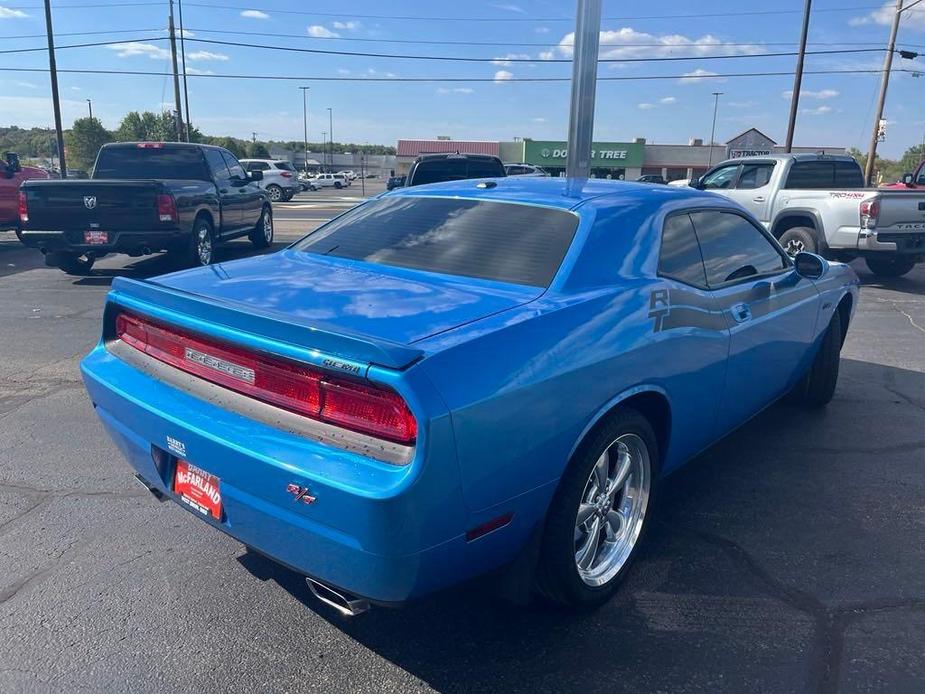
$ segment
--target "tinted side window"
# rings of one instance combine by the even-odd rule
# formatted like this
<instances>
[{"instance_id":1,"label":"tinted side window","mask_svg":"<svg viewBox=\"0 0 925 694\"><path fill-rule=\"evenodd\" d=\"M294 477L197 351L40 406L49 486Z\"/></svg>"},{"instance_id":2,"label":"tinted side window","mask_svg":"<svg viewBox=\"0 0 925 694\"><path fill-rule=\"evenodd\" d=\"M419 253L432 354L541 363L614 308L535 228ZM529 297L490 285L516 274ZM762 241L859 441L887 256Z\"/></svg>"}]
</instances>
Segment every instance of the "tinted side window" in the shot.
<instances>
[{"instance_id":1,"label":"tinted side window","mask_svg":"<svg viewBox=\"0 0 925 694\"><path fill-rule=\"evenodd\" d=\"M232 178L236 178L241 180L245 179L245 173L244 169L235 157L229 152L222 150L222 154L225 160Z\"/></svg>"},{"instance_id":2,"label":"tinted side window","mask_svg":"<svg viewBox=\"0 0 925 694\"><path fill-rule=\"evenodd\" d=\"M207 163L214 176L217 181L227 181L229 178L229 173L223 157L220 151L215 149L205 149L204 151Z\"/></svg>"},{"instance_id":3,"label":"tinted side window","mask_svg":"<svg viewBox=\"0 0 925 694\"><path fill-rule=\"evenodd\" d=\"M738 170L738 164L723 167L705 176L701 182L704 189L727 189L732 187Z\"/></svg>"},{"instance_id":4,"label":"tinted side window","mask_svg":"<svg viewBox=\"0 0 925 694\"><path fill-rule=\"evenodd\" d=\"M747 277L771 273L785 269L784 257L761 232L745 218L733 213L717 211L704 211L690 213L699 241L708 284L712 287Z\"/></svg>"},{"instance_id":5,"label":"tinted side window","mask_svg":"<svg viewBox=\"0 0 925 694\"><path fill-rule=\"evenodd\" d=\"M736 187L738 189L754 189L763 187L768 184L774 167L774 162L764 163L744 164L741 171Z\"/></svg>"},{"instance_id":6,"label":"tinted side window","mask_svg":"<svg viewBox=\"0 0 925 694\"><path fill-rule=\"evenodd\" d=\"M823 189L835 187L834 162L808 161L793 164L788 175L785 188L792 189Z\"/></svg>"},{"instance_id":7,"label":"tinted side window","mask_svg":"<svg viewBox=\"0 0 925 694\"><path fill-rule=\"evenodd\" d=\"M505 176L504 168L495 161L489 160L470 159L468 162L468 178L496 177ZM525 169L522 173L526 173Z\"/></svg>"},{"instance_id":8,"label":"tinted side window","mask_svg":"<svg viewBox=\"0 0 925 694\"><path fill-rule=\"evenodd\" d=\"M659 274L693 286L706 287L706 279L702 256L691 218L686 214L676 214L666 219L663 230L659 262Z\"/></svg>"},{"instance_id":9,"label":"tinted side window","mask_svg":"<svg viewBox=\"0 0 925 694\"><path fill-rule=\"evenodd\" d=\"M462 180L466 178L466 159L439 159L419 163L413 173L412 185L419 185L443 181Z\"/></svg>"},{"instance_id":10,"label":"tinted side window","mask_svg":"<svg viewBox=\"0 0 925 694\"><path fill-rule=\"evenodd\" d=\"M835 188L864 188L864 177L859 165L855 162L839 161L834 163Z\"/></svg>"}]
</instances>

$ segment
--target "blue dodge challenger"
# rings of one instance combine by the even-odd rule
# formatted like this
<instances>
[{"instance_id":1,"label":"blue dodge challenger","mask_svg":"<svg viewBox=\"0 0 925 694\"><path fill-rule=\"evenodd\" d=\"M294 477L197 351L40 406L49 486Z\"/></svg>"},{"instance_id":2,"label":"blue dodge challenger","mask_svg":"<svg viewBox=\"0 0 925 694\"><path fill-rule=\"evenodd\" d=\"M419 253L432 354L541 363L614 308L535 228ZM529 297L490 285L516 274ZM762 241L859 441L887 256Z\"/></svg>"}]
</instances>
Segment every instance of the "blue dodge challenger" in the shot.
<instances>
[{"instance_id":1,"label":"blue dodge challenger","mask_svg":"<svg viewBox=\"0 0 925 694\"><path fill-rule=\"evenodd\" d=\"M593 605L608 599L626 573L652 515L659 479L781 397L812 406L824 406L835 390L841 348L858 296L858 279L849 267L804 252L791 259L748 213L725 198L696 190L591 180L573 189L565 179L509 178L461 181L395 190L346 212L281 252L138 281L118 277L106 299L102 340L82 362L83 376L97 414L143 484L157 497L178 502L205 522L306 576L316 596L349 614L375 603L403 602L497 569L517 570L540 595L561 605Z\"/></svg>"}]
</instances>

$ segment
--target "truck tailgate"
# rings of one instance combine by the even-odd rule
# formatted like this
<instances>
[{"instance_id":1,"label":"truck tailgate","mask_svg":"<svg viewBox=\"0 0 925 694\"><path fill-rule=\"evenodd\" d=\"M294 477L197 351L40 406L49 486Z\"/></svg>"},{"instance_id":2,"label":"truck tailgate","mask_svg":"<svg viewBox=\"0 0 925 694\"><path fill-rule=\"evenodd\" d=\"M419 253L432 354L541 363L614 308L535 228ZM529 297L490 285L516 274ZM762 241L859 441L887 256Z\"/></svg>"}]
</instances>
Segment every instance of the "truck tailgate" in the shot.
<instances>
[{"instance_id":1,"label":"truck tailgate","mask_svg":"<svg viewBox=\"0 0 925 694\"><path fill-rule=\"evenodd\" d=\"M925 191L898 191L879 191L880 201L880 211L877 223L877 232L925 232Z\"/></svg>"},{"instance_id":2,"label":"truck tailgate","mask_svg":"<svg viewBox=\"0 0 925 694\"><path fill-rule=\"evenodd\" d=\"M30 229L46 231L50 230L63 231L96 228L104 230L136 230L155 229L159 227L156 211L156 197L162 190L162 184L149 180L91 180L78 180L30 181L22 186L28 197L30 217L28 225Z\"/></svg>"}]
</instances>

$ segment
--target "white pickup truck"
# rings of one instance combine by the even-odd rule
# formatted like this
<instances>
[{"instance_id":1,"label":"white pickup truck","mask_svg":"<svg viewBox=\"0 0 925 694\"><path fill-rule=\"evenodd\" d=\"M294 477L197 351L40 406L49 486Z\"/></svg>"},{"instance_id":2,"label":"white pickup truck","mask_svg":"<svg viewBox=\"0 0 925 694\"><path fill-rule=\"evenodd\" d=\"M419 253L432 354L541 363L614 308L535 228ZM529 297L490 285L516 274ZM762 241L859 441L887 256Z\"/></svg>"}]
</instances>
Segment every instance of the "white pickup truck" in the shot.
<instances>
[{"instance_id":1,"label":"white pickup truck","mask_svg":"<svg viewBox=\"0 0 925 694\"><path fill-rule=\"evenodd\" d=\"M862 257L873 274L884 277L899 277L909 272L916 263L925 261L925 191L866 188L860 165L851 157L844 155L807 154L784 154L778 155L747 157L721 162L701 177L691 182L691 186L721 194L734 200L750 211L772 233L791 256L802 250L818 253L829 258L846 261Z\"/></svg>"}]
</instances>

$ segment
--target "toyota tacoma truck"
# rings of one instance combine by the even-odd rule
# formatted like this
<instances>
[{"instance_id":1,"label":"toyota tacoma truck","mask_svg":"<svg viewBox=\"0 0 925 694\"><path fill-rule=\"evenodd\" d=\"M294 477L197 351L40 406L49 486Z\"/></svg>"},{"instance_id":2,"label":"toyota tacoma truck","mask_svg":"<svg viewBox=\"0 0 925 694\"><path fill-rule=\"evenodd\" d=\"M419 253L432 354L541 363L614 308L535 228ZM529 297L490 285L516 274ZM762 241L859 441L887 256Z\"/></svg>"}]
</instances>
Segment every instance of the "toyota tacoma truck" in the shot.
<instances>
[{"instance_id":1,"label":"toyota tacoma truck","mask_svg":"<svg viewBox=\"0 0 925 694\"><path fill-rule=\"evenodd\" d=\"M721 194L741 204L760 221L792 256L801 251L818 253L828 258L847 262L862 257L872 273L881 277L899 277L911 271L915 264L925 260L925 192L865 187L863 173L857 162L847 155L803 154L782 154L767 156L745 157L722 162L691 183L693 187Z\"/></svg>"},{"instance_id":2,"label":"toyota tacoma truck","mask_svg":"<svg viewBox=\"0 0 925 694\"><path fill-rule=\"evenodd\" d=\"M90 180L69 180L27 181L19 188L20 240L27 246L41 250L47 263L75 276L89 273L95 261L110 252L139 256L165 250L185 266L211 265L216 244L246 235L257 248L269 247L273 239L272 208L266 194L255 182L262 180L261 172L246 172L234 155L220 147L186 143L141 142L108 144L101 147Z\"/></svg>"}]
</instances>

